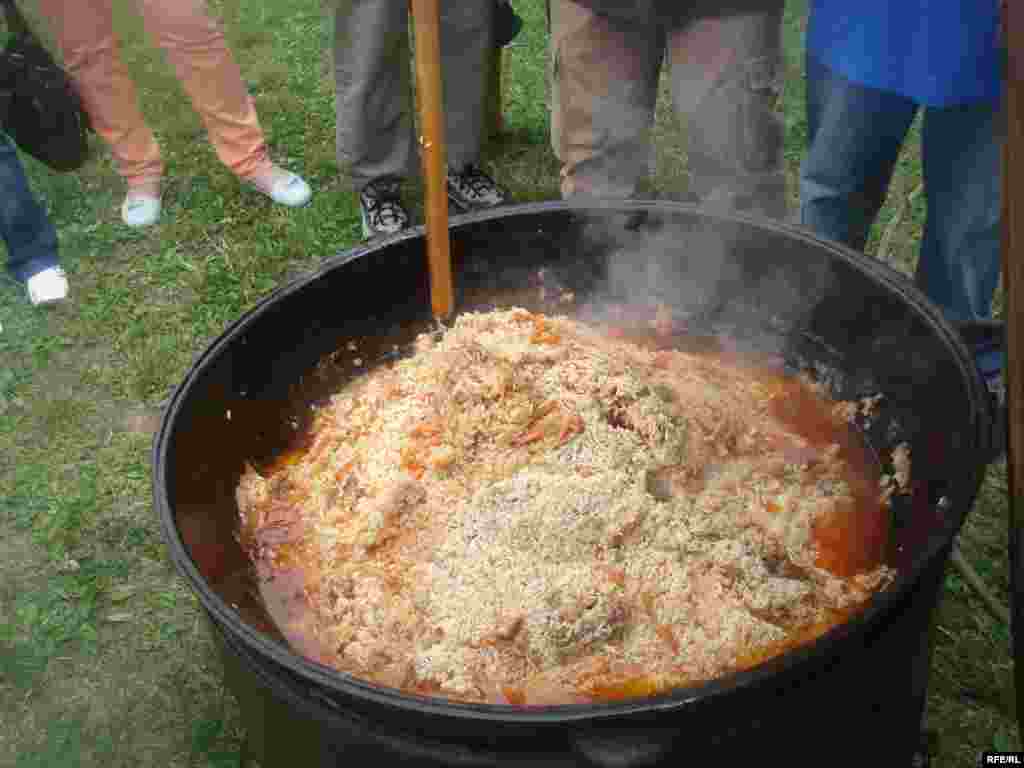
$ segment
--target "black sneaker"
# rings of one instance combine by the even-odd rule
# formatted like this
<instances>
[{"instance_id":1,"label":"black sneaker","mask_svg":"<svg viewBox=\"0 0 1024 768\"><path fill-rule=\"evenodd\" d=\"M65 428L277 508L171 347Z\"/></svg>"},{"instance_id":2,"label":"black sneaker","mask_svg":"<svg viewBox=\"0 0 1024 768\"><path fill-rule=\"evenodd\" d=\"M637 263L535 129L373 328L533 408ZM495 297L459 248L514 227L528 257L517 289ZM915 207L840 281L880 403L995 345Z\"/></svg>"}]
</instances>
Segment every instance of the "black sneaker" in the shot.
<instances>
[{"instance_id":1,"label":"black sneaker","mask_svg":"<svg viewBox=\"0 0 1024 768\"><path fill-rule=\"evenodd\" d=\"M505 191L500 188L494 180L473 164L469 164L460 171L448 170L447 179L448 198L462 212L492 208L505 202L507 198Z\"/></svg>"},{"instance_id":2,"label":"black sneaker","mask_svg":"<svg viewBox=\"0 0 1024 768\"><path fill-rule=\"evenodd\" d=\"M396 179L388 177L371 180L359 193L363 238L395 234L410 226L410 218L400 199L400 182Z\"/></svg>"}]
</instances>

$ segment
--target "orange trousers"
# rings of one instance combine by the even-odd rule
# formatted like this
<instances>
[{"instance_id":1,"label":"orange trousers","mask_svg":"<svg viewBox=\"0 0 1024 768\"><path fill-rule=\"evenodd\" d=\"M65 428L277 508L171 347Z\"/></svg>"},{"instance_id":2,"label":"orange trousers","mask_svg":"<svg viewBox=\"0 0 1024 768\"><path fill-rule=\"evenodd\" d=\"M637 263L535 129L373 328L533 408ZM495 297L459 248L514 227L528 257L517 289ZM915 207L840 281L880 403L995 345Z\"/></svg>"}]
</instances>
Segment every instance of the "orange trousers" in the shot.
<instances>
[{"instance_id":1,"label":"orange trousers","mask_svg":"<svg viewBox=\"0 0 1024 768\"><path fill-rule=\"evenodd\" d=\"M254 105L227 44L219 22L208 16L205 0L132 0L142 17L148 34L159 43L201 118L221 162L240 178L249 178L266 170L271 164ZM141 113L134 85L118 53L119 42L113 28L112 0L40 0L41 11L51 24L63 54L65 66L75 82L96 133L110 146L118 171L130 187L160 180L164 169L158 144Z\"/></svg>"}]
</instances>

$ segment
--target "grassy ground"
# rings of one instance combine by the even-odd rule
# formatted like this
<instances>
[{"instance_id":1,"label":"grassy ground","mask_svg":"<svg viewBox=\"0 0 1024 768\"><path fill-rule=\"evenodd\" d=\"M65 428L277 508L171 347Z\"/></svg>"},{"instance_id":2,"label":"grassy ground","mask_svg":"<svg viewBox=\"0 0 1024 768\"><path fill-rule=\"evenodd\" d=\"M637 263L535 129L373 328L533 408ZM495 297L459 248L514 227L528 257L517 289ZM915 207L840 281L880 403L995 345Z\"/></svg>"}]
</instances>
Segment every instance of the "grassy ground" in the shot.
<instances>
[{"instance_id":1,"label":"grassy ground","mask_svg":"<svg viewBox=\"0 0 1024 768\"><path fill-rule=\"evenodd\" d=\"M358 219L353 197L342 189L334 162L332 92L320 0L222 0L214 2L258 105L276 159L304 173L317 192L310 208L285 211L240 188L232 176L219 165L169 68L144 39L138 21L119 9L117 22L143 106L164 148L168 171L163 224L140 234L119 224L121 186L102 145L82 173L60 177L29 161L30 176L57 223L73 293L72 301L51 310L30 309L19 287L0 278L0 707L0 767L97 766L213 767L236 764L241 731L235 704L220 686L220 670L194 599L168 563L150 500L149 448L162 401L192 360L223 327L278 283L357 241ZM928 721L939 734L937 766L972 766L982 748L1020 748L1015 730L1007 627L993 619L951 571L937 619ZM507 53L506 136L489 150L491 166L519 200L557 197L557 166L549 153L544 81L546 41L541 0L517 0L516 8L527 20L526 30ZM921 179L916 142L909 142L869 249L904 270L912 268L923 217L923 197L906 201ZM961 539L964 555L1006 600L1006 467L994 467ZM787 163L794 180L806 135L802 109L801 4L792 1L787 18ZM686 189L686 161L678 128L665 108L658 114L659 168L652 187L668 196Z\"/></svg>"}]
</instances>

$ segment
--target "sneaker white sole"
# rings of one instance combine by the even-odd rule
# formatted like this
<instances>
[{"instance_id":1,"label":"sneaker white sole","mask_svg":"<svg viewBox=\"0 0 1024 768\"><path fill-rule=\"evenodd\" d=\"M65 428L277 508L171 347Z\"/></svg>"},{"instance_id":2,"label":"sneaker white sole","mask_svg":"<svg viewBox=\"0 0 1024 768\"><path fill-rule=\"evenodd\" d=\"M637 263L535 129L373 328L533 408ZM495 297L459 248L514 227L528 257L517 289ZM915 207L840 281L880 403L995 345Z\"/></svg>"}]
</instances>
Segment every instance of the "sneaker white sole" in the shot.
<instances>
[{"instance_id":1,"label":"sneaker white sole","mask_svg":"<svg viewBox=\"0 0 1024 768\"><path fill-rule=\"evenodd\" d=\"M274 202L289 207L301 207L306 205L311 201L312 191L307 182L295 174L289 174L288 176L280 179L272 185L268 192L253 185L256 190L264 194Z\"/></svg>"},{"instance_id":2,"label":"sneaker white sole","mask_svg":"<svg viewBox=\"0 0 1024 768\"><path fill-rule=\"evenodd\" d=\"M30 303L34 306L41 306L56 303L67 298L69 291L68 281L64 272L60 267L52 267L35 274L26 281L26 289Z\"/></svg>"},{"instance_id":3,"label":"sneaker white sole","mask_svg":"<svg viewBox=\"0 0 1024 768\"><path fill-rule=\"evenodd\" d=\"M145 196L133 196L125 199L121 209L122 220L128 226L136 228L150 226L158 222L162 207L160 198Z\"/></svg>"}]
</instances>

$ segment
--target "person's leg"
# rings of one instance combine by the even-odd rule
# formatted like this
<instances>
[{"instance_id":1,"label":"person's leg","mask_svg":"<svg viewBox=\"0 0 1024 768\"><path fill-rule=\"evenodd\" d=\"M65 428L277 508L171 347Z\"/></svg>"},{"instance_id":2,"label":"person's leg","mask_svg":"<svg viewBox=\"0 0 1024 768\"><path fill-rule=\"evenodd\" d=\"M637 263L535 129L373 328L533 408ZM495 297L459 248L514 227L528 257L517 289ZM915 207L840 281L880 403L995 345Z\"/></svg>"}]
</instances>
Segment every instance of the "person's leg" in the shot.
<instances>
[{"instance_id":1,"label":"person's leg","mask_svg":"<svg viewBox=\"0 0 1024 768\"><path fill-rule=\"evenodd\" d=\"M21 162L14 145L6 135L0 134L0 233L8 250L7 270L16 281L24 282L32 275L45 269L58 266L58 243L56 233L46 211L33 195Z\"/></svg>"},{"instance_id":2,"label":"person's leg","mask_svg":"<svg viewBox=\"0 0 1024 768\"><path fill-rule=\"evenodd\" d=\"M335 15L334 55L336 110L336 154L339 167L346 171L359 199L363 237L396 233L409 225L410 217L401 200L401 184L413 169L414 145L410 80L410 56L407 3L387 0L338 0Z\"/></svg>"},{"instance_id":3,"label":"person's leg","mask_svg":"<svg viewBox=\"0 0 1024 768\"><path fill-rule=\"evenodd\" d=\"M1004 377L1005 345L997 330L984 331L991 316L992 300L999 281L1001 265L1001 151L1005 137L1004 122L997 103L982 104L926 109L922 133L923 176L927 199L927 215L915 277L918 286L954 323L967 323L962 333L971 348L978 370L991 394L996 415L992 436L993 459L1005 451L1006 397Z\"/></svg>"},{"instance_id":4,"label":"person's leg","mask_svg":"<svg viewBox=\"0 0 1024 768\"><path fill-rule=\"evenodd\" d=\"M109 145L119 173L130 187L158 186L163 170L159 148L139 109L134 85L117 51L119 43L113 29L111 0L40 0L41 14L49 20L62 53L65 66L75 83L95 132Z\"/></svg>"},{"instance_id":5,"label":"person's leg","mask_svg":"<svg viewBox=\"0 0 1024 768\"><path fill-rule=\"evenodd\" d=\"M553 153L560 163L564 162L561 152L561 111L557 107L559 100L558 80L556 76L556 60L553 30L561 26L557 16L564 3L545 0L546 21L549 44L548 49L547 75L549 100L548 100L550 144Z\"/></svg>"},{"instance_id":6,"label":"person's leg","mask_svg":"<svg viewBox=\"0 0 1024 768\"><path fill-rule=\"evenodd\" d=\"M916 281L925 294L954 322L990 319L992 300L1000 276L1001 152L1004 137L998 104L983 104L926 109L922 135L923 174L927 201L927 217L916 274Z\"/></svg>"},{"instance_id":7,"label":"person's leg","mask_svg":"<svg viewBox=\"0 0 1024 768\"><path fill-rule=\"evenodd\" d=\"M650 131L657 91L657 78L664 52L664 36L657 26L612 22L569 0L552 0L552 45L554 49L554 76L557 80L558 103L552 106L558 113L560 149L557 154L562 161L561 186L562 197L587 196L603 198L627 198L635 193L640 179L648 173L650 164Z\"/></svg>"},{"instance_id":8,"label":"person's leg","mask_svg":"<svg viewBox=\"0 0 1024 768\"><path fill-rule=\"evenodd\" d=\"M163 50L205 126L220 161L240 178L248 179L270 170L271 163L254 104L247 90L238 67L227 45L220 23L208 16L205 0L136 0L147 29Z\"/></svg>"},{"instance_id":9,"label":"person's leg","mask_svg":"<svg viewBox=\"0 0 1024 768\"><path fill-rule=\"evenodd\" d=\"M461 3L443 3L440 20L442 88L444 103L448 166L457 169L478 160L483 143L486 100L491 59L495 52L493 37L494 0L461 0Z\"/></svg>"},{"instance_id":10,"label":"person's leg","mask_svg":"<svg viewBox=\"0 0 1024 768\"><path fill-rule=\"evenodd\" d=\"M30 301L34 304L42 304L60 300L66 297L68 292L67 280L59 264L57 235L46 211L32 193L21 162L14 145L6 135L0 132L0 234L8 250L7 271L17 281L26 284Z\"/></svg>"},{"instance_id":11,"label":"person's leg","mask_svg":"<svg viewBox=\"0 0 1024 768\"><path fill-rule=\"evenodd\" d=\"M695 19L670 33L668 43L674 104L678 115L687 117L689 128L688 164L691 177L691 190L705 205L729 209L754 210L781 219L786 211L785 179L782 169L783 124L778 112L781 71L781 8L778 12Z\"/></svg>"},{"instance_id":12,"label":"person's leg","mask_svg":"<svg viewBox=\"0 0 1024 768\"><path fill-rule=\"evenodd\" d=\"M808 149L800 173L801 223L823 237L844 243L858 250L863 249L875 218L884 200L898 154L917 109L915 103L899 95L857 85L834 72L814 57L807 55L807 91Z\"/></svg>"},{"instance_id":13,"label":"person's leg","mask_svg":"<svg viewBox=\"0 0 1024 768\"><path fill-rule=\"evenodd\" d=\"M353 186L358 193L370 181L383 178L403 179L409 175L413 156L413 133L410 103L410 78L407 3L390 0L341 0L335 12L336 151L339 165L348 171Z\"/></svg>"},{"instance_id":14,"label":"person's leg","mask_svg":"<svg viewBox=\"0 0 1024 768\"><path fill-rule=\"evenodd\" d=\"M494 0L464 0L458 3L447 3L442 6L440 43L441 53L442 87L445 111L448 174L447 185L449 199L458 210L464 211L492 207L505 202L506 194L478 165L484 138L487 113L487 100L492 58L496 53L493 30L495 9Z\"/></svg>"}]
</instances>

